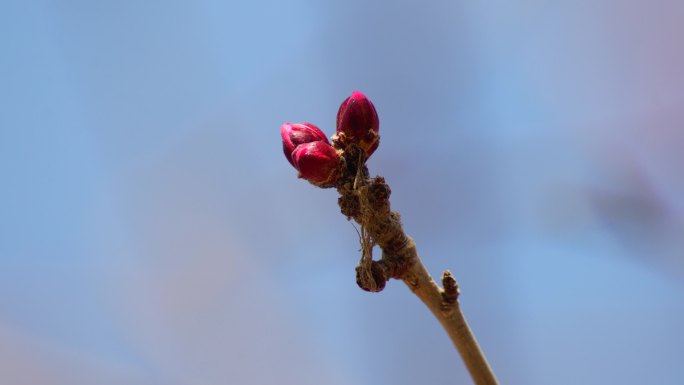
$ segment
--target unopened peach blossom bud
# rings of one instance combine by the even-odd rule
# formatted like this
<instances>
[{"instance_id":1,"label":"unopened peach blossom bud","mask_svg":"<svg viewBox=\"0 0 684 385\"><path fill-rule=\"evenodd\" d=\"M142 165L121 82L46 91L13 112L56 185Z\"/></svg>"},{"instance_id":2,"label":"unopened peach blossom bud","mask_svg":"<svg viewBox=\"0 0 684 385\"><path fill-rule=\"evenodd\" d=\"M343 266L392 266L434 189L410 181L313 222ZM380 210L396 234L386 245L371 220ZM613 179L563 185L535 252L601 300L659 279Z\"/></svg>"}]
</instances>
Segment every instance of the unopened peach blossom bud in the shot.
<instances>
[{"instance_id":1,"label":"unopened peach blossom bud","mask_svg":"<svg viewBox=\"0 0 684 385\"><path fill-rule=\"evenodd\" d=\"M323 141L317 141L298 145L291 155L296 169L300 172L299 176L320 187L333 187L342 174L342 161L336 150L329 144Z\"/></svg>"},{"instance_id":2,"label":"unopened peach blossom bud","mask_svg":"<svg viewBox=\"0 0 684 385\"><path fill-rule=\"evenodd\" d=\"M317 141L321 141L325 143L329 143L327 138L323 132L316 126L310 123L285 123L280 127L283 146L283 151L288 161L294 166L292 154L298 145Z\"/></svg>"},{"instance_id":3,"label":"unopened peach blossom bud","mask_svg":"<svg viewBox=\"0 0 684 385\"><path fill-rule=\"evenodd\" d=\"M346 99L340 106L337 116L337 138L345 144L354 143L363 149L367 158L371 155L379 145L379 119L375 107L367 97L362 93L358 91L353 91L351 96Z\"/></svg>"}]
</instances>

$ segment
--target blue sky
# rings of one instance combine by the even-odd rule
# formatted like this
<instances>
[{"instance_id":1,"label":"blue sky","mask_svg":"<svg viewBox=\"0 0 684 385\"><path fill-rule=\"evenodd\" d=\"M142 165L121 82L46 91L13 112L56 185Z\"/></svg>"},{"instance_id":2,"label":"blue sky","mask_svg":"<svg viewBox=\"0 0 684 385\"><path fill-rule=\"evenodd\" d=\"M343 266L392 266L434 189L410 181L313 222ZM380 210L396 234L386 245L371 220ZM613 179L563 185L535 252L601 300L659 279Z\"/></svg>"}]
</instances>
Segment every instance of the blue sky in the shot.
<instances>
[{"instance_id":1,"label":"blue sky","mask_svg":"<svg viewBox=\"0 0 684 385\"><path fill-rule=\"evenodd\" d=\"M502 383L548 384L683 383L684 264L683 89L684 50L681 44L683 6L675 1L471 2L424 1L322 2L302 1L87 2L9 1L0 6L0 184L0 372L9 384L339 384L467 382L467 373L437 322L400 282L391 282L382 294L360 292L353 279L359 248L355 230L338 212L335 191L317 189L299 179L282 154L278 128L283 122L311 121L331 135L338 106L355 88L370 96L380 115L381 146L369 162L370 172L384 175L393 189L392 201L434 277L448 267L461 283L463 309Z\"/></svg>"}]
</instances>

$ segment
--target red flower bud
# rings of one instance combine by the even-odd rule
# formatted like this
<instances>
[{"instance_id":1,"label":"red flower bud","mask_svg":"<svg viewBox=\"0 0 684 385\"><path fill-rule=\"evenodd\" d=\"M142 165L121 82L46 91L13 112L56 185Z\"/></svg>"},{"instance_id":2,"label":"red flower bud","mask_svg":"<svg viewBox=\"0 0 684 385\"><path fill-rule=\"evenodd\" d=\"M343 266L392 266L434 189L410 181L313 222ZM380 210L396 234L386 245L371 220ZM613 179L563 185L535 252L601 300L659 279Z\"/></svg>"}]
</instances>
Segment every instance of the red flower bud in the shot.
<instances>
[{"instance_id":1,"label":"red flower bud","mask_svg":"<svg viewBox=\"0 0 684 385\"><path fill-rule=\"evenodd\" d=\"M367 158L371 155L379 145L379 121L377 113L374 106L371 102L365 95L358 91L353 91L351 96L346 99L341 105L337 115L337 137L344 146L351 143L355 143L365 151Z\"/></svg>"},{"instance_id":2,"label":"red flower bud","mask_svg":"<svg viewBox=\"0 0 684 385\"><path fill-rule=\"evenodd\" d=\"M294 166L292 154L298 145L318 141L329 143L327 138L323 132L316 126L310 123L285 123L280 127L283 146L283 151L288 161Z\"/></svg>"},{"instance_id":3,"label":"red flower bud","mask_svg":"<svg viewBox=\"0 0 684 385\"><path fill-rule=\"evenodd\" d=\"M292 154L292 156L295 168L300 172L299 177L305 179L314 184L320 187L333 187L342 174L342 167L341 158L333 147L325 141L316 141L298 145Z\"/></svg>"}]
</instances>

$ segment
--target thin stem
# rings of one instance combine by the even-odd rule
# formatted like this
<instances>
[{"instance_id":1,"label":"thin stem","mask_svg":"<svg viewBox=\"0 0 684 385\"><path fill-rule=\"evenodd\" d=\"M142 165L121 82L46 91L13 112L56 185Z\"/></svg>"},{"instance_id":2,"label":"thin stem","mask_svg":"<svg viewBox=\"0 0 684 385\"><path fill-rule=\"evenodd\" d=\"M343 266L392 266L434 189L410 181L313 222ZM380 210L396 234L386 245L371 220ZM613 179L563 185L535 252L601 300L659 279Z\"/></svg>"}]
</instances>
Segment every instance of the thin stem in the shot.
<instances>
[{"instance_id":1,"label":"thin stem","mask_svg":"<svg viewBox=\"0 0 684 385\"><path fill-rule=\"evenodd\" d=\"M398 212L391 211L389 199L391 190L382 177L369 178L363 155L359 155L360 149L352 145L344 148L345 169L337 188L340 195L338 202L344 215L360 224L364 252L360 262L356 269L357 283L362 289L373 292L382 291L390 278L401 279L430 310L439 321L451 339L461 356L476 385L498 385L496 378L465 319L458 301L458 285L450 272L446 271L442 278L443 289L432 279L418 255L414 241L405 233ZM373 260L369 250L374 243L383 250L381 260ZM341 147L341 143L333 141L336 147Z\"/></svg>"},{"instance_id":2,"label":"thin stem","mask_svg":"<svg viewBox=\"0 0 684 385\"><path fill-rule=\"evenodd\" d=\"M456 347L476 385L491 385L498 384L496 378L466 321L458 301L458 283L447 270L442 277L443 288L439 287L432 278L418 256L415 243L404 231L399 214L390 209L390 188L382 177L369 178L363 153L356 145L349 145L344 150L345 167L337 187L340 197L338 201L342 213L349 219L354 219L361 227L361 240L363 255L356 269L356 283L364 290L374 292L382 291L390 278L401 279L438 319ZM382 250L382 258L374 261L370 252L374 245L378 245ZM334 141L335 147L342 147L340 143Z\"/></svg>"},{"instance_id":3,"label":"thin stem","mask_svg":"<svg viewBox=\"0 0 684 385\"><path fill-rule=\"evenodd\" d=\"M453 302L450 301L445 291L439 287L431 277L420 259L416 253L414 262L402 279L415 295L427 306L443 327L459 352L475 384L480 385L488 385L499 384L489 364L465 318L457 299L453 297ZM445 286L454 279L446 271L443 280ZM456 295L458 289L455 285Z\"/></svg>"}]
</instances>

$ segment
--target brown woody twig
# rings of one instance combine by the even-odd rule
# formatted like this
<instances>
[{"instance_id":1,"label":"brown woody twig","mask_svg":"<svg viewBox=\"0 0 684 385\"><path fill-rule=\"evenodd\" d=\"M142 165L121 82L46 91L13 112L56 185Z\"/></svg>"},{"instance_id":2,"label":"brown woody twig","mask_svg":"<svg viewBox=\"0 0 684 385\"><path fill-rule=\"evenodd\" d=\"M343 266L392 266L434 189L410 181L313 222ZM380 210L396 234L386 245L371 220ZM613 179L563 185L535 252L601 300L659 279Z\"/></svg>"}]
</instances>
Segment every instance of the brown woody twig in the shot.
<instances>
[{"instance_id":1,"label":"brown woody twig","mask_svg":"<svg viewBox=\"0 0 684 385\"><path fill-rule=\"evenodd\" d=\"M389 199L391 190L382 177L369 178L363 151L353 144L345 146L343 153L344 163L343 174L336 186L340 195L338 202L342 213L349 219L354 219L361 227L362 258L356 269L357 284L364 290L374 292L382 291L389 278L401 279L411 290L430 310L439 321L459 352L475 384L489 385L498 383L495 376L464 317L458 301L459 289L457 282L449 271L443 272L441 287L433 280L420 259L414 242L403 230L399 214L391 211ZM382 251L382 258L373 261L371 251L374 245L378 245ZM339 149L340 144L333 141L333 145Z\"/></svg>"}]
</instances>

